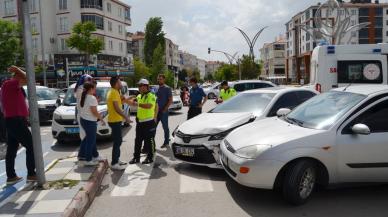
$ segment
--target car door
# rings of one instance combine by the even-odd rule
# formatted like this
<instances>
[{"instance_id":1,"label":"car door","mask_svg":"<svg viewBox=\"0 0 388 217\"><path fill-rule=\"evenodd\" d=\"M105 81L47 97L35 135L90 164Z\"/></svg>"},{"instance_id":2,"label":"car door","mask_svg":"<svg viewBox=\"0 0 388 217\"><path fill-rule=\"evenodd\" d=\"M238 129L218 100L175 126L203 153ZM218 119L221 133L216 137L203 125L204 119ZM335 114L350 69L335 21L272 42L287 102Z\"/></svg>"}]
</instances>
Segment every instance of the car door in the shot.
<instances>
[{"instance_id":1,"label":"car door","mask_svg":"<svg viewBox=\"0 0 388 217\"><path fill-rule=\"evenodd\" d=\"M388 181L388 97L379 100L368 106L344 124L337 132L338 164L339 177L341 182L373 182ZM371 135L361 135L353 133L352 128L356 124L366 124L371 130Z\"/></svg>"},{"instance_id":2,"label":"car door","mask_svg":"<svg viewBox=\"0 0 388 217\"><path fill-rule=\"evenodd\" d=\"M299 102L298 98L295 92L289 92L285 93L277 99L277 100L273 105L268 114L267 117L273 117L277 115L277 111L282 108L287 108L291 109L295 108L298 104Z\"/></svg>"}]
</instances>

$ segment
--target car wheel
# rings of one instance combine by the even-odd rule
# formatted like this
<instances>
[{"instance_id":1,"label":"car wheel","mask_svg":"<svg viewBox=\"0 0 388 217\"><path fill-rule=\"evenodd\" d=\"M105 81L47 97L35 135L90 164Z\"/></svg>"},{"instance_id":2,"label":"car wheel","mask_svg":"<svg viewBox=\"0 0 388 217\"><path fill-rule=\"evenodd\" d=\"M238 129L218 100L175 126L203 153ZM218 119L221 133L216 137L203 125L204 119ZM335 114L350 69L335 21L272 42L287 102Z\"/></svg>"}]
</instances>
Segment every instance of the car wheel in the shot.
<instances>
[{"instance_id":1,"label":"car wheel","mask_svg":"<svg viewBox=\"0 0 388 217\"><path fill-rule=\"evenodd\" d=\"M294 205L301 205L307 202L313 193L317 178L317 167L312 161L308 160L302 160L294 163L288 168L285 174L283 182L283 196L285 200Z\"/></svg>"},{"instance_id":2,"label":"car wheel","mask_svg":"<svg viewBox=\"0 0 388 217\"><path fill-rule=\"evenodd\" d=\"M215 99L216 97L217 96L213 93L209 93L208 96L209 99Z\"/></svg>"}]
</instances>

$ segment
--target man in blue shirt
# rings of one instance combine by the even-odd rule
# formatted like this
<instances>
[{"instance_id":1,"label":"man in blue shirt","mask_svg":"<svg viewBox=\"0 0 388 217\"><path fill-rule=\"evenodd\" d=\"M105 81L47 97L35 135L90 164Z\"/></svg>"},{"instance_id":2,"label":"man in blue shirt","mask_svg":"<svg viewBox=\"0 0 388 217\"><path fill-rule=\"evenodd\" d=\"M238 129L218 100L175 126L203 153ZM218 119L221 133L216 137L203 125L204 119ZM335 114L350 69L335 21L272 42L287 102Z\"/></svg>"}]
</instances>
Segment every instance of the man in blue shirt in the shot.
<instances>
[{"instance_id":1,"label":"man in blue shirt","mask_svg":"<svg viewBox=\"0 0 388 217\"><path fill-rule=\"evenodd\" d=\"M198 86L198 82L196 78L191 78L189 82L191 87L192 87L190 91L190 98L188 116L188 120L195 117L202 113L202 108L205 103L206 103L207 99L207 97L203 89Z\"/></svg>"},{"instance_id":2,"label":"man in blue shirt","mask_svg":"<svg viewBox=\"0 0 388 217\"><path fill-rule=\"evenodd\" d=\"M163 129L164 131L164 142L161 148L166 148L169 144L170 138L170 134L168 121L169 115L169 108L173 101L173 98L171 88L165 84L165 82L166 78L164 74L159 74L158 77L158 81L159 87L156 94L157 96L158 110L157 123L162 122Z\"/></svg>"}]
</instances>

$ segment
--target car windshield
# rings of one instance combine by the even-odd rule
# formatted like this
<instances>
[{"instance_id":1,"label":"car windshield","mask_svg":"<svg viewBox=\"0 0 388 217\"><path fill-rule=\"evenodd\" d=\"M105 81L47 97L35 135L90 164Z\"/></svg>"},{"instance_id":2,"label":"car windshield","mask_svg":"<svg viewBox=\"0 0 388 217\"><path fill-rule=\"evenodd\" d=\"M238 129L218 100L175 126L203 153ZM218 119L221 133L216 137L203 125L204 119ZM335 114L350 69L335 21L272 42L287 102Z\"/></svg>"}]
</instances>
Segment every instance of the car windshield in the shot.
<instances>
[{"instance_id":1,"label":"car windshield","mask_svg":"<svg viewBox=\"0 0 388 217\"><path fill-rule=\"evenodd\" d=\"M104 105L106 104L106 100L107 94L110 89L109 87L97 87L96 92L96 96L99 103L99 105ZM68 89L68 90L65 97L63 102L65 106L76 105L76 100L74 92L74 88L70 89Z\"/></svg>"},{"instance_id":2,"label":"car windshield","mask_svg":"<svg viewBox=\"0 0 388 217\"><path fill-rule=\"evenodd\" d=\"M36 91L37 96L38 100L38 101L49 100L54 100L58 99L58 95L55 91L55 90L47 88L37 88Z\"/></svg>"},{"instance_id":3,"label":"car windshield","mask_svg":"<svg viewBox=\"0 0 388 217\"><path fill-rule=\"evenodd\" d=\"M211 111L213 113L237 113L250 112L257 116L261 116L265 109L271 101L276 94L272 93L243 93L234 97L220 105Z\"/></svg>"},{"instance_id":4,"label":"car windshield","mask_svg":"<svg viewBox=\"0 0 388 217\"><path fill-rule=\"evenodd\" d=\"M334 124L345 114L356 105L367 97L364 95L346 92L332 91L317 96L311 99L298 107L289 114L285 119L286 121L294 123L303 127L315 129L326 130L330 128Z\"/></svg>"}]
</instances>

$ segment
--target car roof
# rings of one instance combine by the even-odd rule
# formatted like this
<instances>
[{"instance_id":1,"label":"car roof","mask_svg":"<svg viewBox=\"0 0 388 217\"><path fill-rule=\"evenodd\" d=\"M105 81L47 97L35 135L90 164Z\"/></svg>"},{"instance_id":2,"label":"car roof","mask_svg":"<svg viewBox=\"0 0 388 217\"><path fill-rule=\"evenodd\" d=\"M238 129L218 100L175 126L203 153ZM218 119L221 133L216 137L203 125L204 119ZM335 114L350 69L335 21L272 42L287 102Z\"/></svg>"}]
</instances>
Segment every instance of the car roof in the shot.
<instances>
[{"instance_id":1,"label":"car roof","mask_svg":"<svg viewBox=\"0 0 388 217\"><path fill-rule=\"evenodd\" d=\"M236 81L230 83L236 84L243 83L271 83L272 85L272 82L263 80L239 80L241 81Z\"/></svg>"},{"instance_id":2,"label":"car roof","mask_svg":"<svg viewBox=\"0 0 388 217\"><path fill-rule=\"evenodd\" d=\"M97 87L111 87L110 82L105 82L97 81ZM76 84L73 84L69 87L71 88L75 88Z\"/></svg>"},{"instance_id":3,"label":"car roof","mask_svg":"<svg viewBox=\"0 0 388 217\"><path fill-rule=\"evenodd\" d=\"M287 92L298 91L305 91L315 93L317 94L318 92L312 89L301 88L299 87L281 87L277 86L279 87L274 87L266 88L256 89L243 92L244 93L272 93L277 94L281 93L282 94Z\"/></svg>"},{"instance_id":4,"label":"car roof","mask_svg":"<svg viewBox=\"0 0 388 217\"><path fill-rule=\"evenodd\" d=\"M388 85L370 84L372 85L358 85L354 84L347 87L346 87L337 88L330 91L344 91L357 94L367 95L371 95L376 94L382 92L388 92Z\"/></svg>"}]
</instances>

